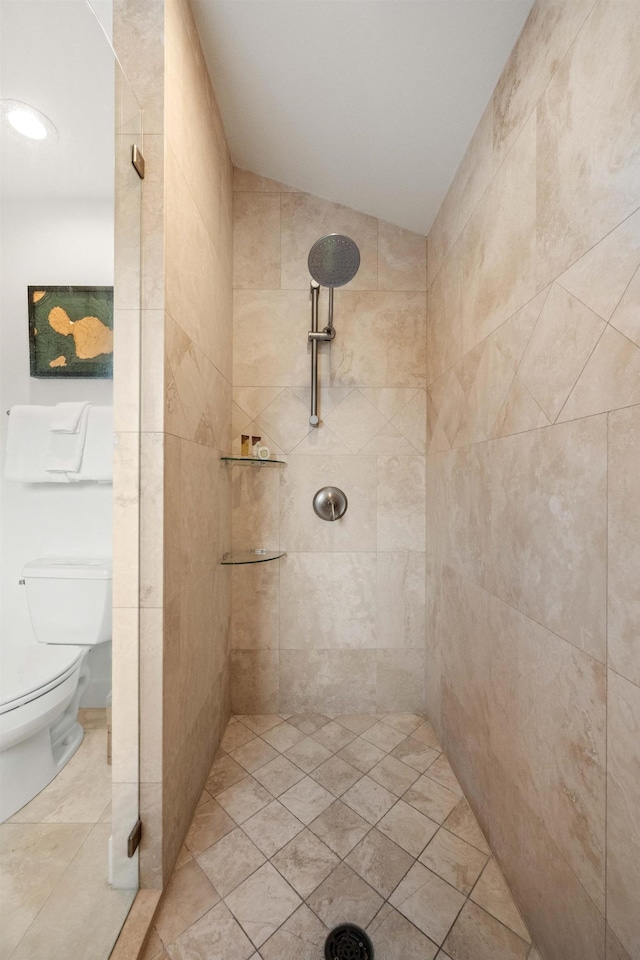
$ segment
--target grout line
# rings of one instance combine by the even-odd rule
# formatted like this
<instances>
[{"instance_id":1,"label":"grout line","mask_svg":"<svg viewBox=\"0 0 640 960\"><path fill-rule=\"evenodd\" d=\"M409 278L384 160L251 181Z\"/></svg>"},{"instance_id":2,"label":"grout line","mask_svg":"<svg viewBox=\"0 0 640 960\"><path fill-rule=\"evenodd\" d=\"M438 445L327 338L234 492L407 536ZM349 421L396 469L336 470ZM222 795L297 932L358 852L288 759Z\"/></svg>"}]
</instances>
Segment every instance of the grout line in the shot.
<instances>
[{"instance_id":1,"label":"grout line","mask_svg":"<svg viewBox=\"0 0 640 960\"><path fill-rule=\"evenodd\" d=\"M523 611L498 595L493 593L488 589L469 579L458 570L446 563L440 565L444 566L451 570L457 577L473 587L481 591L537 625L553 636L562 641L589 658L589 659L606 667L604 662L577 645L538 620Z\"/></svg>"},{"instance_id":2,"label":"grout line","mask_svg":"<svg viewBox=\"0 0 640 960\"><path fill-rule=\"evenodd\" d=\"M553 284L553 282L551 282L546 289L546 294L542 300L541 307L537 317L532 327L531 332L528 338L521 356L515 369L516 377L519 373L533 337L541 318L550 295ZM524 309L524 307L531 303L542 293L544 293L544 287L543 290L539 292L520 309ZM546 414L542 409L531 393L530 394L536 403L548 419L549 419ZM506 323L515 316L515 314L505 322ZM494 333L501 328L499 326ZM520 380L523 384L524 387L524 381Z\"/></svg>"},{"instance_id":3,"label":"grout line","mask_svg":"<svg viewBox=\"0 0 640 960\"><path fill-rule=\"evenodd\" d=\"M522 310L531 303L544 291L545 287L541 289L536 291L532 296L506 317L488 334L482 338L465 352L460 355L447 367L443 370L432 380L425 384L425 388L431 392L430 388L436 384L446 373L455 372L455 367L468 356L468 354L479 347L484 342L488 340L505 324L512 319ZM547 285L550 290L553 281ZM542 305L541 312L544 308L544 304Z\"/></svg>"},{"instance_id":4,"label":"grout line","mask_svg":"<svg viewBox=\"0 0 640 960\"><path fill-rule=\"evenodd\" d=\"M628 291L636 277L640 272L640 265L633 273L621 296L617 302L607 323L612 326L620 333L622 333L612 322L614 316L622 301L625 297ZM632 340L631 341L635 346L639 345ZM634 212L638 214L638 211ZM627 339L631 339L628 336Z\"/></svg>"},{"instance_id":5,"label":"grout line","mask_svg":"<svg viewBox=\"0 0 640 960\"><path fill-rule=\"evenodd\" d=\"M569 296L577 301L583 307L606 324L610 322L588 304L565 286L561 281L561 279L567 271L564 272L554 279L550 285L556 284ZM594 249L598 246L601 241L599 241L585 254L582 256L586 256ZM581 257L576 262L583 258Z\"/></svg>"},{"instance_id":6,"label":"grout line","mask_svg":"<svg viewBox=\"0 0 640 960\"><path fill-rule=\"evenodd\" d=\"M613 667L607 666L607 673L610 673L618 677L628 683L636 687L640 688L640 682L622 674L617 670Z\"/></svg>"},{"instance_id":7,"label":"grout line","mask_svg":"<svg viewBox=\"0 0 640 960\"><path fill-rule=\"evenodd\" d=\"M561 415L568 403L575 389L580 381L585 370L600 343L603 338L608 327L607 322L598 317L604 325L596 341L572 386L570 391L555 418L552 425L568 422L573 422L560 420ZM583 419L582 417L577 417L573 420L578 420ZM600 413L607 413L607 411L600 411Z\"/></svg>"},{"instance_id":8,"label":"grout line","mask_svg":"<svg viewBox=\"0 0 640 960\"><path fill-rule=\"evenodd\" d=\"M487 443L493 444L510 439L512 437L519 437L525 434L550 429L556 427L562 427L567 424L580 422L624 410L631 409L638 406L638 403L629 403L611 410L605 410L553 423L549 423L540 427L531 428L527 430L518 431L512 434L508 434L502 437L495 437L484 440L472 441L471 443L432 452L427 459L459 452L467 449L471 447L477 447Z\"/></svg>"}]
</instances>

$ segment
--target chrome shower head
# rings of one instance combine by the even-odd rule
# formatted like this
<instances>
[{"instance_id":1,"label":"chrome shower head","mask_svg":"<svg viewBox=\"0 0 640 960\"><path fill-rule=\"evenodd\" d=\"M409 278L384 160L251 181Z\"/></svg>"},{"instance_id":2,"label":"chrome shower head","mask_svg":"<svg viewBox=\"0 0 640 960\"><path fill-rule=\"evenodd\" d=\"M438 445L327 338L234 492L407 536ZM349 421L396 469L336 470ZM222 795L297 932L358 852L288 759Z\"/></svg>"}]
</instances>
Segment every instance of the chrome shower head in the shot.
<instances>
[{"instance_id":1,"label":"chrome shower head","mask_svg":"<svg viewBox=\"0 0 640 960\"><path fill-rule=\"evenodd\" d=\"M317 411L317 377L318 343L322 341L332 341L335 335L333 324L333 312L334 288L347 284L356 274L360 265L360 252L355 242L347 236L336 234L330 234L319 239L313 244L308 257L308 266L311 276L312 324L308 336L311 343L312 376L311 397L311 414L309 422L312 426L318 426L319 422ZM320 286L329 287L328 324L321 333L318 329L318 303Z\"/></svg>"},{"instance_id":2,"label":"chrome shower head","mask_svg":"<svg viewBox=\"0 0 640 960\"><path fill-rule=\"evenodd\" d=\"M360 253L357 245L353 240L346 236L338 234L331 234L317 240L311 248L308 259L308 268L313 279L322 286L333 288L345 285L356 275L360 265Z\"/></svg>"}]
</instances>

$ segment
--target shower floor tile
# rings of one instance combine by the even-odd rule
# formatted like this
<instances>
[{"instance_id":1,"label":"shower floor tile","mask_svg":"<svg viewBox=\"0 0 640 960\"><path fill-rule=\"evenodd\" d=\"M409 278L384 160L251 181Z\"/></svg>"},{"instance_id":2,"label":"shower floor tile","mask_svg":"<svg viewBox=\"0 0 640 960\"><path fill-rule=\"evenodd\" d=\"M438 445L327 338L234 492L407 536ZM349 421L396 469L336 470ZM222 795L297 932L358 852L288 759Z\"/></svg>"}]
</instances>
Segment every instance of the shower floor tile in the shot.
<instances>
[{"instance_id":1,"label":"shower floor tile","mask_svg":"<svg viewBox=\"0 0 640 960\"><path fill-rule=\"evenodd\" d=\"M243 827L244 831L261 851L265 855L269 858L273 856L294 837L304 829L303 824L277 800L274 800L262 810L246 821Z\"/></svg>"},{"instance_id":2,"label":"shower floor tile","mask_svg":"<svg viewBox=\"0 0 640 960\"><path fill-rule=\"evenodd\" d=\"M191 836L198 836L196 860L219 902L184 929L184 894L174 882L167 889L157 925L144 955L146 960L190 960L204 956L216 960L323 960L326 935L338 923L351 922L367 929L377 954L391 960L522 960L535 957L528 932L430 723L413 714L326 716L314 713L289 716L233 717L206 783L208 798L196 811ZM225 837L212 829L207 847L206 815L219 808L230 820Z\"/></svg>"},{"instance_id":3,"label":"shower floor tile","mask_svg":"<svg viewBox=\"0 0 640 960\"><path fill-rule=\"evenodd\" d=\"M463 840L450 833L442 827L423 852L418 860L461 892L468 895L472 890L486 863L487 857Z\"/></svg>"},{"instance_id":4,"label":"shower floor tile","mask_svg":"<svg viewBox=\"0 0 640 960\"><path fill-rule=\"evenodd\" d=\"M311 777L319 783L337 798L358 781L361 777L361 773L339 757L332 756L311 773Z\"/></svg>"},{"instance_id":5,"label":"shower floor tile","mask_svg":"<svg viewBox=\"0 0 640 960\"><path fill-rule=\"evenodd\" d=\"M340 801L336 801L309 826L311 830L343 859L351 850L368 832L370 828L370 824L354 811Z\"/></svg>"},{"instance_id":6,"label":"shower floor tile","mask_svg":"<svg viewBox=\"0 0 640 960\"><path fill-rule=\"evenodd\" d=\"M376 824L382 817L396 802L396 797L384 787L374 781L370 777L365 775L343 796L344 802L371 824Z\"/></svg>"},{"instance_id":7,"label":"shower floor tile","mask_svg":"<svg viewBox=\"0 0 640 960\"><path fill-rule=\"evenodd\" d=\"M343 861L329 876L308 899L308 905L329 929L341 924L352 922L364 929L378 912L384 901L377 892Z\"/></svg>"},{"instance_id":8,"label":"shower floor tile","mask_svg":"<svg viewBox=\"0 0 640 960\"><path fill-rule=\"evenodd\" d=\"M308 830L304 830L277 854L272 861L275 866L301 897L305 898L313 892L334 868L338 866L340 860L320 839Z\"/></svg>"},{"instance_id":9,"label":"shower floor tile","mask_svg":"<svg viewBox=\"0 0 640 960\"><path fill-rule=\"evenodd\" d=\"M378 955L383 957L387 960L433 960L437 953L438 947L396 910L390 904L386 903L369 926L368 931Z\"/></svg>"},{"instance_id":10,"label":"shower floor tile","mask_svg":"<svg viewBox=\"0 0 640 960\"><path fill-rule=\"evenodd\" d=\"M199 865L221 896L225 897L235 889L247 878L266 862L266 858L241 829L238 828L214 844L196 858Z\"/></svg>"},{"instance_id":11,"label":"shower floor tile","mask_svg":"<svg viewBox=\"0 0 640 960\"><path fill-rule=\"evenodd\" d=\"M263 946L260 954L255 954L256 958L266 960L315 960L315 958L324 956L323 945L329 930L316 915L306 905L302 905Z\"/></svg>"},{"instance_id":12,"label":"shower floor tile","mask_svg":"<svg viewBox=\"0 0 640 960\"><path fill-rule=\"evenodd\" d=\"M331 758L332 754L325 746L308 737L299 742L294 746L286 751L285 756L307 774L318 767L322 763Z\"/></svg>"},{"instance_id":13,"label":"shower floor tile","mask_svg":"<svg viewBox=\"0 0 640 960\"><path fill-rule=\"evenodd\" d=\"M365 837L349 854L345 862L375 889L384 899L388 898L414 862L413 858L396 844L374 828Z\"/></svg>"},{"instance_id":14,"label":"shower floor tile","mask_svg":"<svg viewBox=\"0 0 640 960\"><path fill-rule=\"evenodd\" d=\"M400 799L377 825L378 830L396 843L415 858L419 856L439 828L437 824Z\"/></svg>"},{"instance_id":15,"label":"shower floor tile","mask_svg":"<svg viewBox=\"0 0 640 960\"><path fill-rule=\"evenodd\" d=\"M293 786L281 796L281 802L300 820L307 825L323 812L333 801L333 796L319 784L310 778L306 777Z\"/></svg>"},{"instance_id":16,"label":"shower floor tile","mask_svg":"<svg viewBox=\"0 0 640 960\"><path fill-rule=\"evenodd\" d=\"M278 797L299 781L304 778L305 774L302 770L284 756L281 755L258 770L254 771L255 779L259 781L274 797Z\"/></svg>"}]
</instances>

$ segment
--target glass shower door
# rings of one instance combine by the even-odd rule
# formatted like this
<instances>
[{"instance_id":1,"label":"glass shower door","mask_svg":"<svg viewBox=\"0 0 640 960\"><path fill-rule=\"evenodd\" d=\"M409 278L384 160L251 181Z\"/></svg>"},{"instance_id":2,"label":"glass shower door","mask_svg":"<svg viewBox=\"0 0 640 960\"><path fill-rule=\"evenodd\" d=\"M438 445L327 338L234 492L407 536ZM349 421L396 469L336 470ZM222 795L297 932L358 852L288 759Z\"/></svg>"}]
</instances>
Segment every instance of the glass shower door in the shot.
<instances>
[{"instance_id":1,"label":"glass shower door","mask_svg":"<svg viewBox=\"0 0 640 960\"><path fill-rule=\"evenodd\" d=\"M4 459L10 408L18 406L48 409L62 402L86 401L96 407L114 407L114 485L103 482L0 482L0 642L35 646L20 578L25 562L38 557L113 558L113 644L102 643L88 652L91 679L80 700L78 718L85 734L77 750L51 781L0 826L0 869L3 893L0 954L12 960L50 960L55 957L107 960L139 887L138 851L134 849L139 808L139 637L138 592L140 432L140 252L141 180L131 161L132 145L142 150L142 112L118 64L110 42L111 3L96 1L100 21L87 1L0 0L0 125L2 133L0 299L0 451ZM113 317L70 317L66 336L50 324L63 347L47 358L46 376L35 376L31 366L27 290L51 287L114 289ZM84 359L72 327L79 319L98 333L102 359L112 348L114 376L87 376L76 366ZM41 122L19 129L8 116L16 103ZM111 764L107 760L107 697L111 698Z\"/></svg>"},{"instance_id":2,"label":"glass shower door","mask_svg":"<svg viewBox=\"0 0 640 960\"><path fill-rule=\"evenodd\" d=\"M114 287L114 460L113 547L114 591L113 624L113 716L112 741L113 765L113 830L111 842L111 882L114 888L136 892L139 878L139 660L139 522L141 381L141 176L133 161L143 151L142 112L124 73L116 61L115 72L116 106L115 164Z\"/></svg>"}]
</instances>

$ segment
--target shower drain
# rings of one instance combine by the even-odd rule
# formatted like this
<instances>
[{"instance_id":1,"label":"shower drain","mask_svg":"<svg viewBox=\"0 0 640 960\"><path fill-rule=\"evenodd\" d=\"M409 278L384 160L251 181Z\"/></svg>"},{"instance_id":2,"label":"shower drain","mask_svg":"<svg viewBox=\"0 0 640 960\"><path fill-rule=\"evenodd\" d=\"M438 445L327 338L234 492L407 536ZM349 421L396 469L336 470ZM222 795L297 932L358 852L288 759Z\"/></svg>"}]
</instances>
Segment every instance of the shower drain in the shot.
<instances>
[{"instance_id":1,"label":"shower drain","mask_svg":"<svg viewBox=\"0 0 640 960\"><path fill-rule=\"evenodd\" d=\"M374 960L374 951L370 940L366 933L358 927L352 924L343 924L333 929L329 934L325 943L325 960Z\"/></svg>"}]
</instances>

